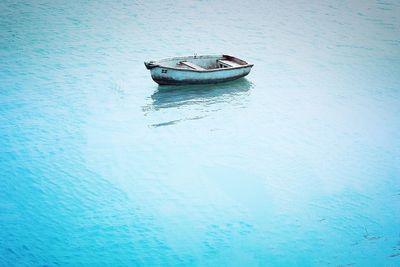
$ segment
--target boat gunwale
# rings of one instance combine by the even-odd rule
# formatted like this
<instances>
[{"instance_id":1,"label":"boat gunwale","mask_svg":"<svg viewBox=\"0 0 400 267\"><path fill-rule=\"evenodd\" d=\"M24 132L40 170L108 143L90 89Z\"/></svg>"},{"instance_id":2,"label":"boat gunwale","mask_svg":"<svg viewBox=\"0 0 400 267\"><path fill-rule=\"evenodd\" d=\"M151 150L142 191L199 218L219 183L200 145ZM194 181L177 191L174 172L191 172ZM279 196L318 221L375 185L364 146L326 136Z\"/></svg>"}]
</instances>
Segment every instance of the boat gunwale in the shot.
<instances>
[{"instance_id":1,"label":"boat gunwale","mask_svg":"<svg viewBox=\"0 0 400 267\"><path fill-rule=\"evenodd\" d=\"M184 56L180 57L166 58L155 61L150 61L153 65L152 69L153 68L157 68L157 67L174 70L180 71L199 72L199 73L206 72L224 71L228 70L246 68L250 67L250 68L254 66L254 64L250 64L246 61L239 58L223 54L225 55L210 55L190 56ZM223 68L207 69L202 70L190 69L179 68L166 66L161 65L163 60L164 61L175 60L183 59L181 60L193 58L195 59L197 58L218 57L225 57L223 56L228 56L237 59L246 63L246 65L244 65L232 67Z\"/></svg>"},{"instance_id":2,"label":"boat gunwale","mask_svg":"<svg viewBox=\"0 0 400 267\"><path fill-rule=\"evenodd\" d=\"M205 72L225 71L226 71L234 69L238 69L252 67L255 65L253 64L249 64L241 66L233 67L222 68L210 69L199 70L193 69L187 69L170 67L156 64L155 65L153 68L161 67L160 68L176 70L181 71L198 72L200 73Z\"/></svg>"}]
</instances>

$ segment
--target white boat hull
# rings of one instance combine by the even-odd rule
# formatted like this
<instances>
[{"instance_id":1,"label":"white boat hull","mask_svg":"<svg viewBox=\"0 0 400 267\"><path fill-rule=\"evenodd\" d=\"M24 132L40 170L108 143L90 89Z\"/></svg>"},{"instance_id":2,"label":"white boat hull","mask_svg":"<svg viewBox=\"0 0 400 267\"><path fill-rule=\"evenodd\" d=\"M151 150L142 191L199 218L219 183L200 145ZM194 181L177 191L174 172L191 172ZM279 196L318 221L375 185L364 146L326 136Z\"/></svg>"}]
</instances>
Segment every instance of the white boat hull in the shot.
<instances>
[{"instance_id":1,"label":"white boat hull","mask_svg":"<svg viewBox=\"0 0 400 267\"><path fill-rule=\"evenodd\" d=\"M161 85L171 85L194 84L204 84L217 83L235 80L248 75L253 65L241 60L237 59L238 64L232 61L233 67L222 67L220 68L216 67L204 68L193 64L196 64L204 66L214 64L213 61L217 61L225 56L201 56L199 57L186 57L167 59L154 62L145 63L146 67L150 70L152 79L157 83ZM177 67L178 66L182 66L181 63L188 59L188 66L196 68L196 69Z\"/></svg>"}]
</instances>

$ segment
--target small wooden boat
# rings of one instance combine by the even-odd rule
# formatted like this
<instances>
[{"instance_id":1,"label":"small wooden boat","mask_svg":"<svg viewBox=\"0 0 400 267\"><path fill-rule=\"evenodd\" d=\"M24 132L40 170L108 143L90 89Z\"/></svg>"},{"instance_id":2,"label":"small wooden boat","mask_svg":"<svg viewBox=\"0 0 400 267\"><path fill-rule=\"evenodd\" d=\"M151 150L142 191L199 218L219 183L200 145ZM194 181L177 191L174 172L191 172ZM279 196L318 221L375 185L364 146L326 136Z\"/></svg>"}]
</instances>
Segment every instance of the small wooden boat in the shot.
<instances>
[{"instance_id":1,"label":"small wooden boat","mask_svg":"<svg viewBox=\"0 0 400 267\"><path fill-rule=\"evenodd\" d=\"M179 57L165 59L154 61L144 62L146 68L150 70L152 78L155 82L161 85L204 84L216 83L234 80L246 76L254 65L235 57L227 55L211 55L195 56Z\"/></svg>"}]
</instances>

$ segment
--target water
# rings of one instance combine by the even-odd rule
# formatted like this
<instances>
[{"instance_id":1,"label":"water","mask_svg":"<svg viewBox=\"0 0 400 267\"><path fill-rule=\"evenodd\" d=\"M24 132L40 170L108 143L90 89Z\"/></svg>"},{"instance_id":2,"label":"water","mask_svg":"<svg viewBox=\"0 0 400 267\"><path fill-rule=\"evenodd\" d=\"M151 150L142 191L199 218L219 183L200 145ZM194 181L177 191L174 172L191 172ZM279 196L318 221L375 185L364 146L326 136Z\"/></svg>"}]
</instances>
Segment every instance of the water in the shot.
<instances>
[{"instance_id":1,"label":"water","mask_svg":"<svg viewBox=\"0 0 400 267\"><path fill-rule=\"evenodd\" d=\"M400 5L398 1L235 1L48 1L20 1L2 0L0 7L0 266L400 266ZM256 64L246 79L219 85L160 88L152 80L142 61L195 53L200 54L230 53Z\"/></svg>"}]
</instances>

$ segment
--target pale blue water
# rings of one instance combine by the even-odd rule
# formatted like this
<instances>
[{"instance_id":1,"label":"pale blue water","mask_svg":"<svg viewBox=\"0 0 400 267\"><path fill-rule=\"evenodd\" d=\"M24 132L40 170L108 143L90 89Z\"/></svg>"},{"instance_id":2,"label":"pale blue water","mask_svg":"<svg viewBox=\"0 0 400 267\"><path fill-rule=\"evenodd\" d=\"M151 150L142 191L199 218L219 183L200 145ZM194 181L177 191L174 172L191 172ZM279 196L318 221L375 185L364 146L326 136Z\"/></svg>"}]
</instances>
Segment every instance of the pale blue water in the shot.
<instances>
[{"instance_id":1,"label":"pale blue water","mask_svg":"<svg viewBox=\"0 0 400 267\"><path fill-rule=\"evenodd\" d=\"M400 266L400 3L396 1L140 1L55 1L45 0L23 1L1 0L0 9L0 266ZM171 88L162 91L152 80L142 61L194 53L203 54L230 53L256 64L247 79L220 85Z\"/></svg>"}]
</instances>

